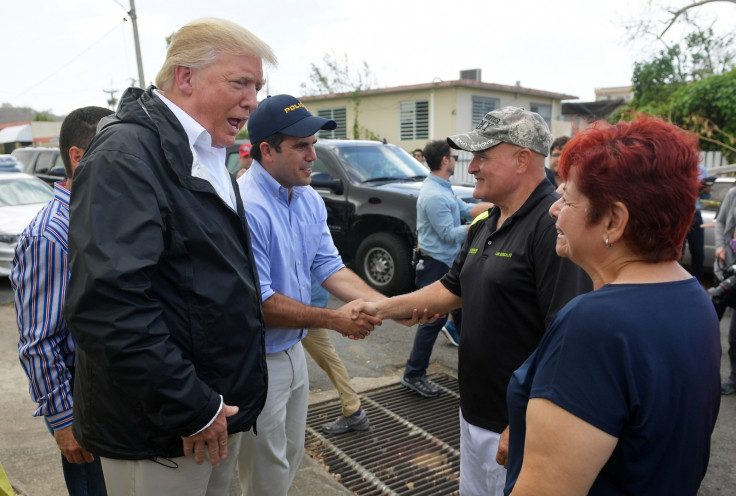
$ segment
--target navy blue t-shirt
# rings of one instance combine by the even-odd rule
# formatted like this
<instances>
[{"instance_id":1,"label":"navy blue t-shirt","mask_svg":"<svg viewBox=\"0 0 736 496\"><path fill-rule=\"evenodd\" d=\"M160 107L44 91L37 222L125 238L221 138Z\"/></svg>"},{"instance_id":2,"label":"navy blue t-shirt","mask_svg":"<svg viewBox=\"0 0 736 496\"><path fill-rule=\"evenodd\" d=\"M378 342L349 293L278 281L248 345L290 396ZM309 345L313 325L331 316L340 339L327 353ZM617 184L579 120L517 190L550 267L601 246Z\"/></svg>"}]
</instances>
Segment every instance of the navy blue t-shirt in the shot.
<instances>
[{"instance_id":1,"label":"navy blue t-shirt","mask_svg":"<svg viewBox=\"0 0 736 496\"><path fill-rule=\"evenodd\" d=\"M574 299L557 315L534 354L512 375L507 392L510 421L509 461L505 494L510 494L522 466L526 428L526 408L530 398L545 398L583 420L618 439L616 448L596 479L589 495L645 494L649 495L696 494L708 466L711 436L720 406L720 346L719 323L710 299L695 278L665 283L608 285Z\"/></svg>"}]
</instances>

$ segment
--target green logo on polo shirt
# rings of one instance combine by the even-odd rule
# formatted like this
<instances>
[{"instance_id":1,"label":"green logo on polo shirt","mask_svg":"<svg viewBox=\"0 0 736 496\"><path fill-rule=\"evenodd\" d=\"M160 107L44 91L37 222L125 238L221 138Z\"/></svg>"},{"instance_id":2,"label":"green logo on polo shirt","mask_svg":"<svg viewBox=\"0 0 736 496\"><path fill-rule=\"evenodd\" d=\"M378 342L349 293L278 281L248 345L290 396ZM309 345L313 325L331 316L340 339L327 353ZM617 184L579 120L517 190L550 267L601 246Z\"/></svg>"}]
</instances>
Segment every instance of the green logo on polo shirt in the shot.
<instances>
[{"instance_id":1,"label":"green logo on polo shirt","mask_svg":"<svg viewBox=\"0 0 736 496\"><path fill-rule=\"evenodd\" d=\"M496 252L495 255L499 257L510 258L512 257L512 253L498 252Z\"/></svg>"}]
</instances>

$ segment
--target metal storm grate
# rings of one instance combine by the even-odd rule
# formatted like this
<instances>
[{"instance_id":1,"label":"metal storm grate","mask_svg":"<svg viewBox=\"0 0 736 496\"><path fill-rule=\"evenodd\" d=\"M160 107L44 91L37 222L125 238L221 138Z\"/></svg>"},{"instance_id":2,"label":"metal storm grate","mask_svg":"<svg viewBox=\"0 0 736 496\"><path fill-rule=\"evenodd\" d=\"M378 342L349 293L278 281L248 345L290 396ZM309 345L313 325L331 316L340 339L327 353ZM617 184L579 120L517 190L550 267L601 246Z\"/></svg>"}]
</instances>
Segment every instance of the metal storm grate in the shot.
<instances>
[{"instance_id":1,"label":"metal storm grate","mask_svg":"<svg viewBox=\"0 0 736 496\"><path fill-rule=\"evenodd\" d=\"M322 432L321 425L334 419L340 409L338 400L310 405L307 420L306 450L309 454L332 474L335 479L357 495L363 496L374 495L457 495L459 490L459 397L457 380L443 374L434 374L427 377L441 390L439 397L427 399L409 391L400 384L374 389L361 394L362 407L368 412L371 423L371 430L337 435L327 435Z\"/></svg>"}]
</instances>

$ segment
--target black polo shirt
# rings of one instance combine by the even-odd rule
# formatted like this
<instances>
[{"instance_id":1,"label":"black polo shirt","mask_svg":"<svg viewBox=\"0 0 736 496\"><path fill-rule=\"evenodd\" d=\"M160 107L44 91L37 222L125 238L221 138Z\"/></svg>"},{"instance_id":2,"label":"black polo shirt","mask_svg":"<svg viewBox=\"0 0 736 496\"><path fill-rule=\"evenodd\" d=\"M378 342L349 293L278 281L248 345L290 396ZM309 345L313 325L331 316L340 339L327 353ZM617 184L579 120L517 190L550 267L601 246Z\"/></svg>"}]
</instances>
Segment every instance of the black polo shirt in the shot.
<instances>
[{"instance_id":1,"label":"black polo shirt","mask_svg":"<svg viewBox=\"0 0 736 496\"><path fill-rule=\"evenodd\" d=\"M574 296L592 290L592 282L585 272L567 259L559 257L555 250L557 234L554 221L548 213L549 208L559 197L551 183L545 178L516 213L509 217L499 229L495 228L500 215L499 207L491 208L488 219L474 224L450 271L440 281L452 293L461 297L463 316L458 370L462 413L466 421L473 425L500 433L508 424L506 389L511 375L535 349L548 325L560 309Z\"/></svg>"}]
</instances>

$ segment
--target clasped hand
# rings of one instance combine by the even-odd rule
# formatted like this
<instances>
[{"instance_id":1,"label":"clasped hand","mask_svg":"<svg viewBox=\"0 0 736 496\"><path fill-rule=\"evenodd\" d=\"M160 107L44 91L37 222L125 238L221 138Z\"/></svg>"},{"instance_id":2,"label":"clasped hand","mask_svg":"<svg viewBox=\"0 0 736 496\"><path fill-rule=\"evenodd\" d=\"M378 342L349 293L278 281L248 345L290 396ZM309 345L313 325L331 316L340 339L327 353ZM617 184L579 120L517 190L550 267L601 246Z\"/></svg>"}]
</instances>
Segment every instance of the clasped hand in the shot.
<instances>
[{"instance_id":1,"label":"clasped hand","mask_svg":"<svg viewBox=\"0 0 736 496\"><path fill-rule=\"evenodd\" d=\"M361 299L357 299L342 306L338 311L342 317L340 324L336 329L345 336L354 339L363 339L368 336L375 327L382 325L382 320L374 314L367 312L361 312L360 309L366 303Z\"/></svg>"},{"instance_id":2,"label":"clasped hand","mask_svg":"<svg viewBox=\"0 0 736 496\"><path fill-rule=\"evenodd\" d=\"M227 423L226 418L234 415L239 411L239 407L227 405L223 403L222 408L217 416L210 426L195 435L186 437L182 437L184 455L187 456L194 454L196 465L202 465L205 455L205 450L209 451L209 460L213 467L217 467L222 459L226 458L228 453L228 440Z\"/></svg>"},{"instance_id":3,"label":"clasped hand","mask_svg":"<svg viewBox=\"0 0 736 496\"><path fill-rule=\"evenodd\" d=\"M391 318L402 325L411 326L418 324L424 324L433 322L441 316L438 314L430 315L427 307L420 313L418 309L414 308L411 312L411 316L405 317L397 317L393 316L389 317L382 315L379 306L379 302L367 302L360 300L356 300L351 302L352 308L352 319L358 319L364 315L370 315L380 319Z\"/></svg>"}]
</instances>

